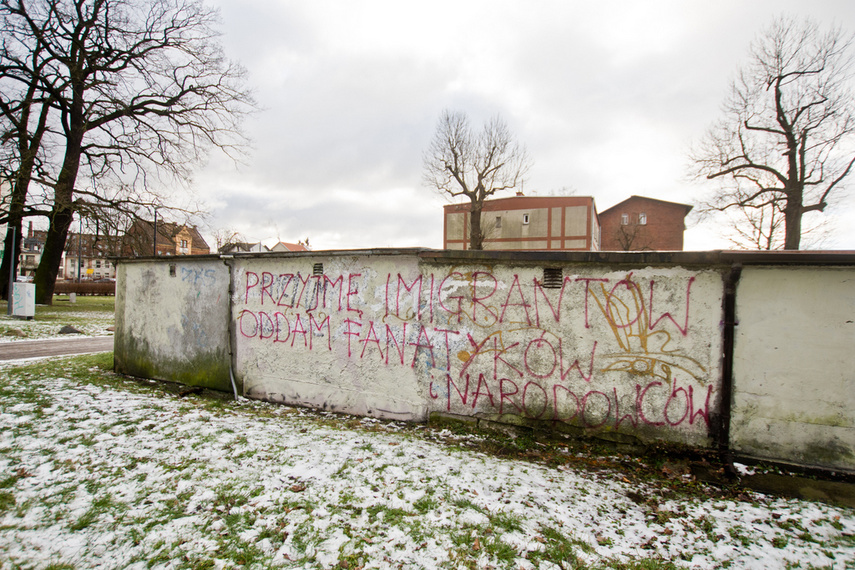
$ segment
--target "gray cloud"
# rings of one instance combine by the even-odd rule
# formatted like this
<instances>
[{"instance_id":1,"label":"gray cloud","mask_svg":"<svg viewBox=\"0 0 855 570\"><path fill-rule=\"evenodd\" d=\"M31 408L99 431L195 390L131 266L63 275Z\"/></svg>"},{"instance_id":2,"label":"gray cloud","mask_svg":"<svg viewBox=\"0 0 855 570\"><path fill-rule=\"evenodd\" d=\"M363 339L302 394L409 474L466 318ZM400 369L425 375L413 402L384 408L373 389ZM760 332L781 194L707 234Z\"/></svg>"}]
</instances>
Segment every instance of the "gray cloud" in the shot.
<instances>
[{"instance_id":1,"label":"gray cloud","mask_svg":"<svg viewBox=\"0 0 855 570\"><path fill-rule=\"evenodd\" d=\"M499 112L536 160L525 192L546 194L566 187L596 198L600 210L639 192L664 199L692 203L704 190L685 182L687 148L717 116L727 86L754 35L778 12L812 15L823 22L836 21L855 29L855 3L848 1L763 0L749 3L732 1L704 5L677 1L586 3L556 1L522 4L464 0L417 5L380 0L361 2L274 0L217 0L223 14L223 39L228 55L246 64L263 110L246 125L256 147L246 166L236 169L217 157L196 177L199 194L207 196L214 226L235 226L251 239L296 241L308 235L317 248L412 246L441 247L442 199L421 184L422 155L443 107L467 112L475 125ZM698 247L723 247L712 232L692 230L686 241ZM842 245L855 248L855 235Z\"/></svg>"}]
</instances>

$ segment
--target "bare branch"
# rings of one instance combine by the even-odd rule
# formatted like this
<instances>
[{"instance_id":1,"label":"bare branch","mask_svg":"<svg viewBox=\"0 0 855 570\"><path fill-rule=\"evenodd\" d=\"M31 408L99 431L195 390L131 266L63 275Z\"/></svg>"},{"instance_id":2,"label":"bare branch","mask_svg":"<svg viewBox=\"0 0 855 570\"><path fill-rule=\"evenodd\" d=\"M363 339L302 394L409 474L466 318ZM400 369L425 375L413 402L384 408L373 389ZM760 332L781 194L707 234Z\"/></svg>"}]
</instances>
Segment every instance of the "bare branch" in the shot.
<instances>
[{"instance_id":1,"label":"bare branch","mask_svg":"<svg viewBox=\"0 0 855 570\"><path fill-rule=\"evenodd\" d=\"M452 197L464 196L470 200L470 249L482 249L485 234L481 227L480 216L484 201L495 194L522 185L525 175L530 167L530 160L525 148L515 141L507 126L500 117L495 117L486 123L480 133L473 134L466 115L445 110L440 117L434 137L424 155L424 167L423 178L426 185Z\"/></svg>"},{"instance_id":2,"label":"bare branch","mask_svg":"<svg viewBox=\"0 0 855 570\"><path fill-rule=\"evenodd\" d=\"M0 79L5 69L16 84L34 86L35 99L55 117L47 122L41 162L35 166L41 179L54 190L47 240L36 277L38 302L49 302L71 217L77 211L93 218L101 211L129 216L163 202L160 197L150 194L149 182L162 177L175 183L186 180L214 146L238 160L248 143L240 128L243 117L255 107L245 83L245 70L223 57L216 30L217 13L192 0L0 0L0 14L10 33L0 48ZM37 63L23 56L29 52L43 54ZM5 88L1 104L17 109L15 101L7 101Z\"/></svg>"},{"instance_id":3,"label":"bare branch","mask_svg":"<svg viewBox=\"0 0 855 570\"><path fill-rule=\"evenodd\" d=\"M701 207L712 211L743 210L735 221L748 229L736 231L738 235L761 236L762 240L748 240L758 247L769 247L773 240L769 233L778 229L782 217L785 234L784 247L798 250L802 233L801 217L808 211L824 211L831 193L842 188L855 162L852 143L855 138L855 101L849 87L852 77L852 36L846 35L837 27L823 32L814 22L779 18L751 45L751 62L739 72L724 106L725 117L710 129L691 157L696 176L719 183L718 191ZM765 212L762 218L752 217L751 210Z\"/></svg>"}]
</instances>

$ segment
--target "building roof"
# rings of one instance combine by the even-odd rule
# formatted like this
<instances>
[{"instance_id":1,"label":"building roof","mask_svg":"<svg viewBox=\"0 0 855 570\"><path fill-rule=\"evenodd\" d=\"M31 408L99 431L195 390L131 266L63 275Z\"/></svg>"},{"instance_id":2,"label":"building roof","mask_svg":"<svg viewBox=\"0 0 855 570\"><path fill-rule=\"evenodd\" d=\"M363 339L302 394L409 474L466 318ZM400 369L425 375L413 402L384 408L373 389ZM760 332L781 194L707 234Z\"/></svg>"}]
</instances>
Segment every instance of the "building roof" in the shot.
<instances>
[{"instance_id":1,"label":"building roof","mask_svg":"<svg viewBox=\"0 0 855 570\"><path fill-rule=\"evenodd\" d=\"M307 247L302 244L297 244L285 242L280 241L272 247L271 246L270 251L310 251Z\"/></svg>"},{"instance_id":2,"label":"building roof","mask_svg":"<svg viewBox=\"0 0 855 570\"><path fill-rule=\"evenodd\" d=\"M241 242L232 243L223 245L219 250L220 253L237 253L260 252L270 251L268 248L259 242L253 243Z\"/></svg>"},{"instance_id":3,"label":"building roof","mask_svg":"<svg viewBox=\"0 0 855 570\"><path fill-rule=\"evenodd\" d=\"M542 208L566 206L572 206L594 204L594 198L589 196L527 196L519 195L513 196L496 198L484 200L483 211L512 210ZM448 204L443 207L446 212L463 211L469 211L471 202L462 202L464 203Z\"/></svg>"},{"instance_id":4,"label":"building roof","mask_svg":"<svg viewBox=\"0 0 855 570\"><path fill-rule=\"evenodd\" d=\"M614 210L622 206L626 203L632 200L644 200L652 202L684 208L686 215L694 206L680 203L671 202L643 196L633 195L630 198L626 199L611 207L599 213L601 216Z\"/></svg>"},{"instance_id":5,"label":"building roof","mask_svg":"<svg viewBox=\"0 0 855 570\"><path fill-rule=\"evenodd\" d=\"M183 231L187 231L193 243L193 248L199 250L210 249L208 245L195 226L179 224L157 220L157 247L173 248L175 244L175 237ZM146 244L150 251L152 246L153 222L146 220L136 220L126 234L126 245L129 241L136 245Z\"/></svg>"}]
</instances>

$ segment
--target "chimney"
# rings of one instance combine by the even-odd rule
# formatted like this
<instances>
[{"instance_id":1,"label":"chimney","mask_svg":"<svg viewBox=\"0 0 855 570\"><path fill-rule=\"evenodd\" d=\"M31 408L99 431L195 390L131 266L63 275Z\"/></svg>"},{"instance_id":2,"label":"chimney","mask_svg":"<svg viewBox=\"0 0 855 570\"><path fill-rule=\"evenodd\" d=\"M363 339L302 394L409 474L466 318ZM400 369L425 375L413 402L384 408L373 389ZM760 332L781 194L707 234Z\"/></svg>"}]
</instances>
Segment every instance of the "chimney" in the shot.
<instances>
[{"instance_id":1,"label":"chimney","mask_svg":"<svg viewBox=\"0 0 855 570\"><path fill-rule=\"evenodd\" d=\"M33 223L31 220L28 225L28 233L27 237L32 239L33 235Z\"/></svg>"}]
</instances>

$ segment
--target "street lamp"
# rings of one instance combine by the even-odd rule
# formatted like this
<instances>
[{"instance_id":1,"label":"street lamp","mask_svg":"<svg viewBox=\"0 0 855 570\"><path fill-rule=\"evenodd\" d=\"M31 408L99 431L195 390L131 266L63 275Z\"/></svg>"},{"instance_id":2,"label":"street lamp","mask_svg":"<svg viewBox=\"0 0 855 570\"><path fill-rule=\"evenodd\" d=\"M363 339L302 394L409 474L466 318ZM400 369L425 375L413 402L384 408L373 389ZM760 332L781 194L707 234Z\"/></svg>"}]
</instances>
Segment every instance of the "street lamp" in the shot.
<instances>
[{"instance_id":1,"label":"street lamp","mask_svg":"<svg viewBox=\"0 0 855 570\"><path fill-rule=\"evenodd\" d=\"M81 215L79 222L78 247L77 281L79 284L81 280L82 258L82 223L83 219Z\"/></svg>"}]
</instances>

